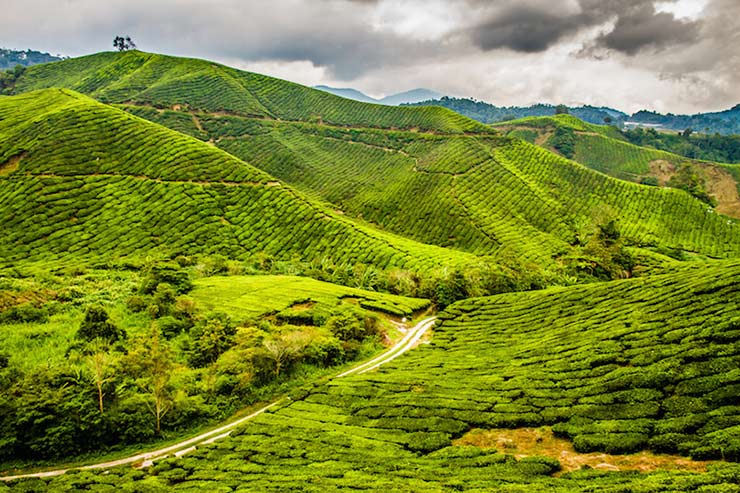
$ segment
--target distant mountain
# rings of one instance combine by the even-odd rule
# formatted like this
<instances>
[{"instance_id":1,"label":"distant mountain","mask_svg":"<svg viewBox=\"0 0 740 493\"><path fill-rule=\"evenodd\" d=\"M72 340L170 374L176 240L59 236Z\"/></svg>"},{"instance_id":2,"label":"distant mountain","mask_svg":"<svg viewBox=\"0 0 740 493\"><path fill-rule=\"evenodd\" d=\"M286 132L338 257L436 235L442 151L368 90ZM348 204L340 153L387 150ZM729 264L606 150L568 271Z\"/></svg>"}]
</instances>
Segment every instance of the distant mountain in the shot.
<instances>
[{"instance_id":1,"label":"distant mountain","mask_svg":"<svg viewBox=\"0 0 740 493\"><path fill-rule=\"evenodd\" d=\"M32 50L19 51L4 48L0 48L0 70L4 70L12 68L18 65L28 66L62 60L64 57L50 55L50 54Z\"/></svg>"},{"instance_id":2,"label":"distant mountain","mask_svg":"<svg viewBox=\"0 0 740 493\"><path fill-rule=\"evenodd\" d=\"M570 114L592 124L610 124L620 127L648 127L660 130L670 130L681 131L690 128L697 132L728 134L740 134L740 104L728 110L718 112L687 115L662 114L650 111L642 110L631 115L612 108L587 106L567 107ZM555 114L556 106L548 104L538 104L526 107L511 106L502 107L472 99L443 97L408 104L414 106L442 106L484 123L496 123L520 118L550 116Z\"/></svg>"},{"instance_id":3,"label":"distant mountain","mask_svg":"<svg viewBox=\"0 0 740 493\"><path fill-rule=\"evenodd\" d=\"M344 98L362 102L371 103L379 103L379 100L371 97L355 89L351 88L335 88L323 85L313 86L315 88Z\"/></svg>"},{"instance_id":4,"label":"distant mountain","mask_svg":"<svg viewBox=\"0 0 740 493\"><path fill-rule=\"evenodd\" d=\"M419 88L400 93L387 96L381 99L375 99L353 88L336 88L323 85L319 85L314 88L342 97L362 102L381 104L391 106L396 106L404 104L412 104L422 101L438 99L445 97L440 93L427 89Z\"/></svg>"},{"instance_id":5,"label":"distant mountain","mask_svg":"<svg viewBox=\"0 0 740 493\"><path fill-rule=\"evenodd\" d=\"M443 97L443 95L435 91L422 88L418 88L412 90L388 96L379 101L380 104L395 106L403 104L409 104L431 99L438 99Z\"/></svg>"}]
</instances>

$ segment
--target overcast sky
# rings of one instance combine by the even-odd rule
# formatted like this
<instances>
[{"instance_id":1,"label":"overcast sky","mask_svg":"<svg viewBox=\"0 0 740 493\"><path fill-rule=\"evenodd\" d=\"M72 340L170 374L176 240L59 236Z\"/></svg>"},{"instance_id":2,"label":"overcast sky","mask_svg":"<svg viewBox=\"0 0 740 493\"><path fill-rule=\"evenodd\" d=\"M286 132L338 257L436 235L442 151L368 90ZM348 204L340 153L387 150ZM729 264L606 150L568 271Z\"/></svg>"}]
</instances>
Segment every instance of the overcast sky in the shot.
<instances>
[{"instance_id":1,"label":"overcast sky","mask_svg":"<svg viewBox=\"0 0 740 493\"><path fill-rule=\"evenodd\" d=\"M422 86L447 94L480 99L498 105L526 105L538 102L607 105L631 112L643 108L675 113L722 110L740 103L740 0L331 0L128 0L120 3L95 0L3 0L0 19L0 46L18 49L28 48L74 56L111 49L112 38L118 34L129 34L144 51L205 58L310 85L321 84L356 88L376 97Z\"/></svg>"}]
</instances>

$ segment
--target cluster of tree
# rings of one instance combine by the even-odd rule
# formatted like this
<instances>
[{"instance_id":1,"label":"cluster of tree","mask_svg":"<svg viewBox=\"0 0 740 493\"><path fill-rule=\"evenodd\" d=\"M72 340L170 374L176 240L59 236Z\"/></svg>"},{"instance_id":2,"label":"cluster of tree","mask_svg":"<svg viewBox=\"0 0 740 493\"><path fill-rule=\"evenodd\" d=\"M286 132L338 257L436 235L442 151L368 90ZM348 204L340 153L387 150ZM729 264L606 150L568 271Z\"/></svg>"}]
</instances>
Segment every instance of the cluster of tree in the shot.
<instances>
[{"instance_id":1,"label":"cluster of tree","mask_svg":"<svg viewBox=\"0 0 740 493\"><path fill-rule=\"evenodd\" d=\"M646 124L659 125L665 129L680 131L690 128L699 130L705 133L736 134L740 133L740 103L732 108L721 112L705 113L686 115L662 114L650 111L640 111L632 115L629 120L633 122Z\"/></svg>"},{"instance_id":2,"label":"cluster of tree","mask_svg":"<svg viewBox=\"0 0 740 493\"><path fill-rule=\"evenodd\" d=\"M11 69L17 65L28 66L62 60L65 58L58 55L54 56L47 53L31 50L13 50L4 48L0 48L0 70Z\"/></svg>"},{"instance_id":3,"label":"cluster of tree","mask_svg":"<svg viewBox=\"0 0 740 493\"><path fill-rule=\"evenodd\" d=\"M557 126L552 136L549 139L547 143L565 157L571 159L575 156L576 142L576 136L572 128L561 126Z\"/></svg>"},{"instance_id":4,"label":"cluster of tree","mask_svg":"<svg viewBox=\"0 0 740 493\"><path fill-rule=\"evenodd\" d=\"M646 146L670 152L693 159L698 159L729 163L740 163L740 135L722 135L718 133L710 134L697 134L688 129L678 133L659 132L654 129L635 128L621 132L629 142L641 146Z\"/></svg>"},{"instance_id":5,"label":"cluster of tree","mask_svg":"<svg viewBox=\"0 0 740 493\"><path fill-rule=\"evenodd\" d=\"M511 106L501 107L473 99L443 97L436 100L430 100L409 104L413 106L440 106L445 107L483 123L495 123L527 117L550 116L555 114L558 107L562 106L567 109L568 113L584 121L594 124L604 124L622 127L627 121L636 123L658 125L666 129L682 131L687 128L700 129L704 133L740 134L740 104L723 112L686 115L662 114L643 110L630 115L612 108L587 106L569 107L562 105L538 104L526 107Z\"/></svg>"},{"instance_id":6,"label":"cluster of tree","mask_svg":"<svg viewBox=\"0 0 740 493\"><path fill-rule=\"evenodd\" d=\"M231 414L239 407L268 398L290 379L298 367L317 368L329 367L357 358L363 345L379 343L379 321L376 316L357 307L344 305L314 318L318 324L298 326L264 321L246 321L238 325L226 315L218 313L200 314L187 294L192 286L188 272L175 265L161 264L146 268L137 291L129 297L127 310L140 313L150 323L134 332L123 330L111 316L111 308L95 302L85 308L84 316L68 349L66 364L24 369L5 354L0 354L0 461L68 457L95 450L149 441Z\"/></svg>"},{"instance_id":7,"label":"cluster of tree","mask_svg":"<svg viewBox=\"0 0 740 493\"><path fill-rule=\"evenodd\" d=\"M598 210L593 213L591 220L576 228L577 232L573 240L573 250L562 259L570 272L578 278L596 280L610 280L631 277L635 266L635 259L626 248L619 226L618 219L609 210Z\"/></svg>"},{"instance_id":8,"label":"cluster of tree","mask_svg":"<svg viewBox=\"0 0 740 493\"><path fill-rule=\"evenodd\" d=\"M21 65L16 65L14 69L9 70L0 72L0 94L4 94L7 95L12 94L13 90L18 79L22 76L25 71L25 66Z\"/></svg>"},{"instance_id":9,"label":"cluster of tree","mask_svg":"<svg viewBox=\"0 0 740 493\"><path fill-rule=\"evenodd\" d=\"M116 36L113 41L113 46L119 51L125 51L133 49L136 49L136 45L132 39L128 36L122 37L124 36Z\"/></svg>"}]
</instances>

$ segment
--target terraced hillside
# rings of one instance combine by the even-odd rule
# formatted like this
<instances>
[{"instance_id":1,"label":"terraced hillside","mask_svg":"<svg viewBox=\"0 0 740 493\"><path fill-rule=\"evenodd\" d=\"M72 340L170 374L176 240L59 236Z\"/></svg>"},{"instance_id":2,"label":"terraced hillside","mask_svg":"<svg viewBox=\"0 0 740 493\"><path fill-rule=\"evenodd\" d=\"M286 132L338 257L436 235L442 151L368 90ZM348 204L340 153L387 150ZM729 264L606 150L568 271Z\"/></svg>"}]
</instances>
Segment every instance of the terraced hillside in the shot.
<instances>
[{"instance_id":1,"label":"terraced hillside","mask_svg":"<svg viewBox=\"0 0 740 493\"><path fill-rule=\"evenodd\" d=\"M283 258L300 257L306 259L325 257L340 261L361 262L383 267L393 266L421 270L443 263L452 265L472 261L471 256L417 243L354 223L307 199L262 171L226 153L184 135L127 114L69 90L53 89L0 98L0 220L3 226L0 248L2 262L21 260L81 259L87 257L188 253L219 253L236 259L257 251Z\"/></svg>"},{"instance_id":2,"label":"terraced hillside","mask_svg":"<svg viewBox=\"0 0 740 493\"><path fill-rule=\"evenodd\" d=\"M122 107L135 114L209 142L313 196L331 203L342 211L394 233L428 244L494 257L501 262L540 266L547 271L559 271L574 254L573 248L602 223L617 218L621 236L630 246L689 251L703 256L724 257L740 255L740 236L734 223L713 213L687 193L633 185L604 177L523 142L497 136L488 128L441 108L389 108L346 100L301 86L200 61L134 52L120 54L104 53L30 69L18 80L17 91L53 85L71 87L107 102L128 103Z\"/></svg>"},{"instance_id":3,"label":"terraced hillside","mask_svg":"<svg viewBox=\"0 0 740 493\"><path fill-rule=\"evenodd\" d=\"M552 259L567 256L575 239L602 209L619 219L622 234L631 245L680 249L716 257L737 255L739 237L736 223L707 211L707 207L685 192L636 185L604 176L523 141L496 136L434 135L413 132L347 129L303 123L261 121L233 116L195 115L130 106L126 110L208 141L310 194L333 203L346 212L416 240L475 253L498 255L498 259L514 256L524 261L553 266Z\"/></svg>"},{"instance_id":4,"label":"terraced hillside","mask_svg":"<svg viewBox=\"0 0 740 493\"><path fill-rule=\"evenodd\" d=\"M656 149L638 146L625 141L622 135L613 127L588 124L566 114L553 117L527 118L495 125L512 136L519 137L565 155L588 167L621 179L649 184L682 188L707 201L716 200L716 211L740 219L740 166L736 165L694 160Z\"/></svg>"},{"instance_id":5,"label":"terraced hillside","mask_svg":"<svg viewBox=\"0 0 740 493\"><path fill-rule=\"evenodd\" d=\"M336 125L353 126L413 128L445 132L491 132L486 126L444 108L403 108L361 103L346 99L318 90L263 75L241 71L208 61L173 57L136 51L122 53L106 52L64 61L60 64L50 64L27 71L16 84L15 91L20 92L52 87L67 87L107 103L130 102L168 108L173 106L212 112L225 112L264 118L309 121L321 121Z\"/></svg>"},{"instance_id":6,"label":"terraced hillside","mask_svg":"<svg viewBox=\"0 0 740 493\"><path fill-rule=\"evenodd\" d=\"M515 458L501 450L455 445L453 441L474 429L544 427L572 440L578 451L630 452L643 449L734 461L740 460L740 416L736 400L740 376L739 263L698 263L670 275L468 300L453 305L443 316L431 342L373 373L335 380L293 395L293 401L276 411L261 415L233 436L180 458L168 459L144 471L120 469L104 475L84 471L54 479L23 480L10 485L15 491L49 488L59 492L83 488L134 490L145 485L148 491L233 491L244 488L255 491L324 491L333 489L415 491L646 491L734 491L740 472L738 464L716 464L699 474L667 471L637 474L586 469L553 477L559 467L556 457Z\"/></svg>"}]
</instances>

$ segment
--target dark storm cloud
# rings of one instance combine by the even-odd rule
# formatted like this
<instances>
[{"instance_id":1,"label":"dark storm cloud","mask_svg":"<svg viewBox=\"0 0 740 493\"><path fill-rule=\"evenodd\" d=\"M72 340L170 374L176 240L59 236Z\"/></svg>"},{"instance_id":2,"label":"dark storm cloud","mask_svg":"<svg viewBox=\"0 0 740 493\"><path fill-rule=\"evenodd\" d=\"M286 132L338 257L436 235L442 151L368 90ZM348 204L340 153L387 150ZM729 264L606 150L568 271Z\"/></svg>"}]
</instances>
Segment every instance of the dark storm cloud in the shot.
<instances>
[{"instance_id":1,"label":"dark storm cloud","mask_svg":"<svg viewBox=\"0 0 740 493\"><path fill-rule=\"evenodd\" d=\"M468 0L470 4L488 12L486 20L471 28L470 35L474 43L483 50L506 48L516 51L529 53L545 51L566 37L575 35L585 29L595 27L614 20L614 27L596 40L596 45L627 54L633 55L645 48L659 48L695 40L698 33L698 23L676 19L673 14L656 11L653 0L579 0L576 10L568 3L555 0L546 2L515 2L494 4L493 8L487 2Z\"/></svg>"},{"instance_id":2,"label":"dark storm cloud","mask_svg":"<svg viewBox=\"0 0 740 493\"><path fill-rule=\"evenodd\" d=\"M577 17L561 17L549 12L520 6L516 6L510 10L499 14L473 29L472 38L475 44L484 50L488 50L500 48L508 48L515 51L530 53L544 51L568 33L578 29L581 25Z\"/></svg>"},{"instance_id":3,"label":"dark storm cloud","mask_svg":"<svg viewBox=\"0 0 740 493\"><path fill-rule=\"evenodd\" d=\"M661 12L656 12L654 6L646 4L622 13L619 17L612 31L599 37L596 41L598 45L632 55L647 47L658 49L677 44L692 42L697 39L699 32L699 22L689 22L676 19L672 14Z\"/></svg>"}]
</instances>

